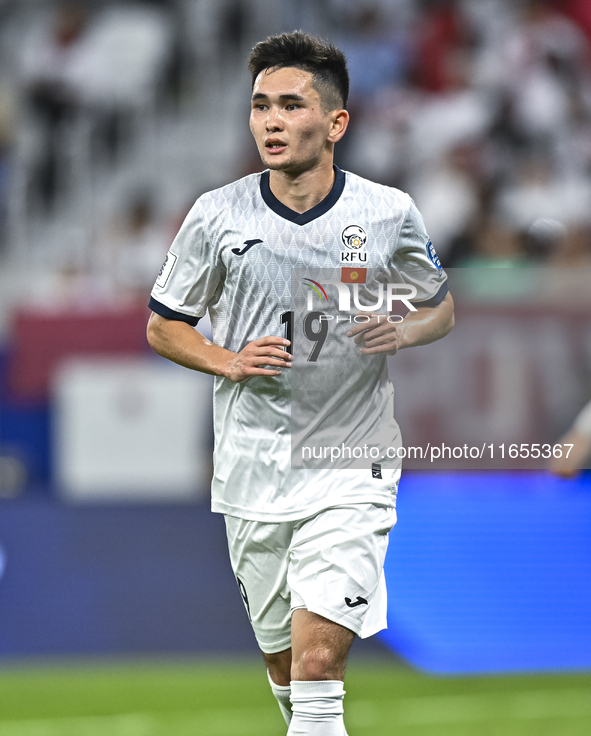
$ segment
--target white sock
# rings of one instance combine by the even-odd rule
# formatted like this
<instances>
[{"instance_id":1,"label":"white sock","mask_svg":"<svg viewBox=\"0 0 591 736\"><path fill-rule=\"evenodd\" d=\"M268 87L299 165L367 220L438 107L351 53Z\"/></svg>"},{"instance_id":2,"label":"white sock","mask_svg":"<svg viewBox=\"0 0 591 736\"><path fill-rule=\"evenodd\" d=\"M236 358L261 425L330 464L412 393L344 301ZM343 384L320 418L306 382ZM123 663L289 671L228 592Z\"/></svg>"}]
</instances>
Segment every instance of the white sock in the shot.
<instances>
[{"instance_id":1,"label":"white sock","mask_svg":"<svg viewBox=\"0 0 591 736\"><path fill-rule=\"evenodd\" d=\"M292 707L290 698L291 692L291 686L281 686L274 683L268 671L267 670L268 679L273 693L278 702L282 714L288 726L292 718Z\"/></svg>"},{"instance_id":2,"label":"white sock","mask_svg":"<svg viewBox=\"0 0 591 736\"><path fill-rule=\"evenodd\" d=\"M292 717L287 736L343 736L345 732L343 717L343 698L345 693L342 680L334 681L291 681L291 687Z\"/></svg>"}]
</instances>

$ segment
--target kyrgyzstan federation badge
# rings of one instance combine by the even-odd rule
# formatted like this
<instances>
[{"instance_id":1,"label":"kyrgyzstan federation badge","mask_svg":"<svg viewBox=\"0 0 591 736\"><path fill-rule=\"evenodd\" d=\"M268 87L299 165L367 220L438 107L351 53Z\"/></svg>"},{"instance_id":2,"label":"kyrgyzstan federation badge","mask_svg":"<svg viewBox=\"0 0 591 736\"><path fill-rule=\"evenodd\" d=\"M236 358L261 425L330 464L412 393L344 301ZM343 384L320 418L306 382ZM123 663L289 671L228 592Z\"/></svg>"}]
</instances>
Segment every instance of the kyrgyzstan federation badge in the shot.
<instances>
[{"instance_id":1,"label":"kyrgyzstan federation badge","mask_svg":"<svg viewBox=\"0 0 591 736\"><path fill-rule=\"evenodd\" d=\"M369 266L368 255L365 249L368 237L366 232L360 225L349 225L341 232L341 240L345 250L341 251L340 256L340 263L344 266L354 266L358 265L366 267Z\"/></svg>"}]
</instances>

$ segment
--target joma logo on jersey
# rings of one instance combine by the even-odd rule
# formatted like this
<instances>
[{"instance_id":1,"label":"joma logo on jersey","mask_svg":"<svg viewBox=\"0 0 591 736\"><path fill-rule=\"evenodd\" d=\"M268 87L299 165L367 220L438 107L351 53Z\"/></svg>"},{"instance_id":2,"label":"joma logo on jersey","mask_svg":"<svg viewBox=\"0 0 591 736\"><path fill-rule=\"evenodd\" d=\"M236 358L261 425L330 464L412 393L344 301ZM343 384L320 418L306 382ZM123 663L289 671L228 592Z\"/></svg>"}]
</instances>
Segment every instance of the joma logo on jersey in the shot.
<instances>
[{"instance_id":1,"label":"joma logo on jersey","mask_svg":"<svg viewBox=\"0 0 591 736\"><path fill-rule=\"evenodd\" d=\"M241 248L232 248L231 251L234 254L238 256L242 256L255 245L264 242L260 239L253 239L244 241L244 248L240 249Z\"/></svg>"},{"instance_id":2,"label":"joma logo on jersey","mask_svg":"<svg viewBox=\"0 0 591 736\"><path fill-rule=\"evenodd\" d=\"M363 228L357 225L349 225L341 232L341 240L346 250L340 252L340 263L348 265L368 265L368 255L365 250L365 246L367 242L367 233Z\"/></svg>"},{"instance_id":3,"label":"joma logo on jersey","mask_svg":"<svg viewBox=\"0 0 591 736\"><path fill-rule=\"evenodd\" d=\"M377 284L378 290L374 304L361 304L359 298L359 284L346 284L336 280L328 280L322 284L305 277L304 282L309 289L307 296L307 310L311 313L314 309L314 293L318 296L320 303L329 301L325 286L336 286L338 293L339 311L351 312L351 293L352 293L354 307L360 311L367 312L379 311L386 301L386 310L391 313L394 301L400 301L411 311L417 311L410 300L417 296L417 289L414 285L397 283Z\"/></svg>"}]
</instances>

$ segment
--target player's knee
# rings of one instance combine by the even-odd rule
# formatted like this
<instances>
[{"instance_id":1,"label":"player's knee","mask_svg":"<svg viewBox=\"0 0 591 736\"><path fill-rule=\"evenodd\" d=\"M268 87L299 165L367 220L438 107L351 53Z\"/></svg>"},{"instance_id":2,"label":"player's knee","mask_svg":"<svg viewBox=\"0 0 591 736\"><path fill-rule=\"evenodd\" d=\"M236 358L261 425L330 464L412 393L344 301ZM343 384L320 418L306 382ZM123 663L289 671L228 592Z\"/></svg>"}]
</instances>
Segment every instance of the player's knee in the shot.
<instances>
[{"instance_id":1,"label":"player's knee","mask_svg":"<svg viewBox=\"0 0 591 736\"><path fill-rule=\"evenodd\" d=\"M292 679L297 680L309 681L332 680L342 680L344 675L345 662L328 647L315 647L304 651L296 662L292 665Z\"/></svg>"},{"instance_id":2,"label":"player's knee","mask_svg":"<svg viewBox=\"0 0 591 736\"><path fill-rule=\"evenodd\" d=\"M283 686L289 686L291 678L291 649L277 654L263 654L264 659L271 679L276 685Z\"/></svg>"}]
</instances>

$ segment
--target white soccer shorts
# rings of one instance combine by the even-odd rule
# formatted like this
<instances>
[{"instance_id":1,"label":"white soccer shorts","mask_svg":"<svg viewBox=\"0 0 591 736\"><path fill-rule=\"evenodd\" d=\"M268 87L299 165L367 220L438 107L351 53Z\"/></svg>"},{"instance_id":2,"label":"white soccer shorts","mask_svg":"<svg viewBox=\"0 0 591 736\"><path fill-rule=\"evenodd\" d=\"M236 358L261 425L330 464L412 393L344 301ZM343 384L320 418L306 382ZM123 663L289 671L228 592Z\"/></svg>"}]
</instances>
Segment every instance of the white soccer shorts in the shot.
<instances>
[{"instance_id":1,"label":"white soccer shorts","mask_svg":"<svg viewBox=\"0 0 591 736\"><path fill-rule=\"evenodd\" d=\"M270 523L225 516L231 563L258 643L263 652L270 654L282 651L291 646L291 614L294 609L303 608L320 615L349 629L363 639L386 627L386 588L383 568L388 542L388 534L396 522L395 508L368 503L346 505L326 509L308 518L297 521Z\"/></svg>"}]
</instances>

